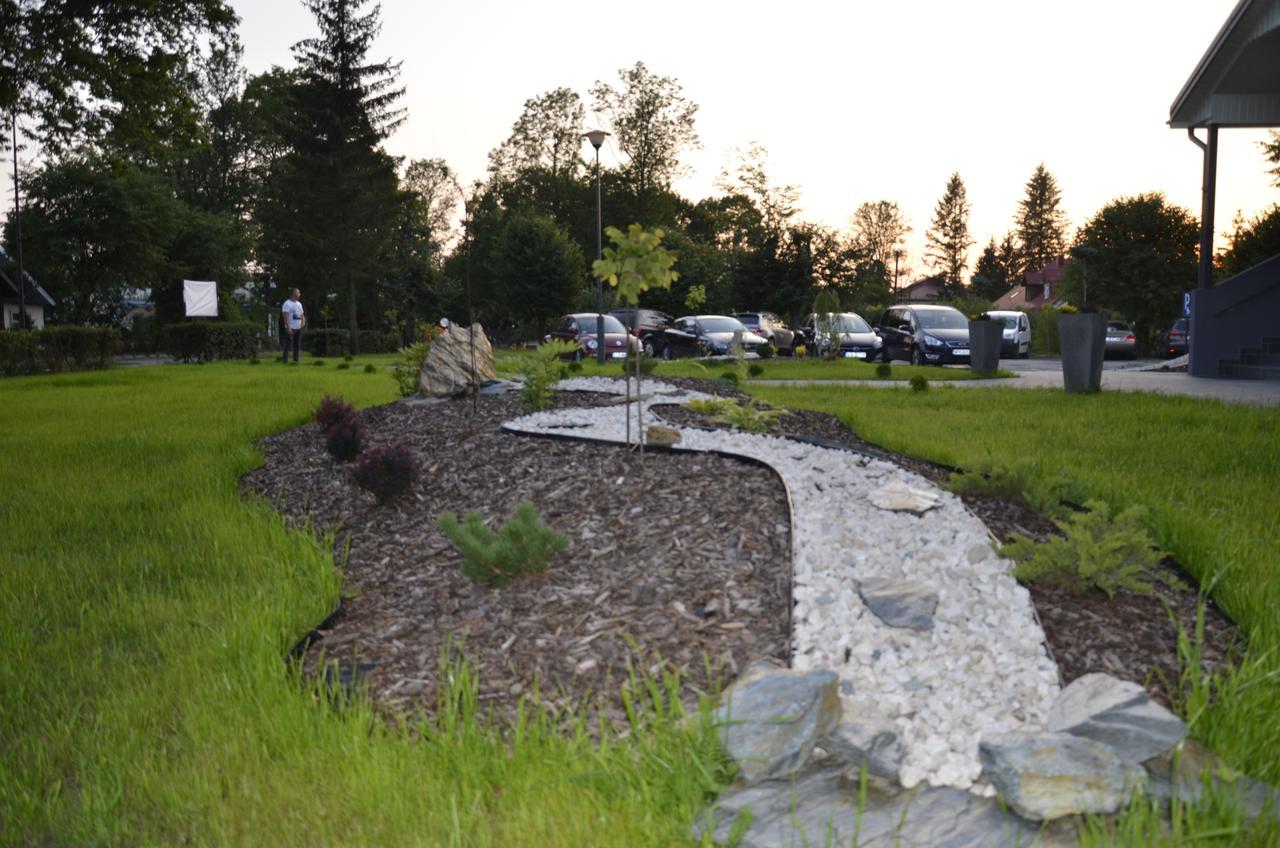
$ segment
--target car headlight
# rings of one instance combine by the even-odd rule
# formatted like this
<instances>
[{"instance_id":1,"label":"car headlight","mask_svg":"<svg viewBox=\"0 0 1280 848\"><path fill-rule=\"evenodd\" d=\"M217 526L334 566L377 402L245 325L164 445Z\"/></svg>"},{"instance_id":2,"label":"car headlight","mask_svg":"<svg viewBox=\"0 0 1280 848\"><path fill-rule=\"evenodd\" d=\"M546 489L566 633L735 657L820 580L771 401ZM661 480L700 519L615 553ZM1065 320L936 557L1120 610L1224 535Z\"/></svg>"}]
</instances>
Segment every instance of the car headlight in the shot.
<instances>
[{"instance_id":1,"label":"car headlight","mask_svg":"<svg viewBox=\"0 0 1280 848\"><path fill-rule=\"evenodd\" d=\"M927 346L932 347L944 347L945 345L943 341L937 338L927 334L925 334L922 339L923 343Z\"/></svg>"},{"instance_id":2,"label":"car headlight","mask_svg":"<svg viewBox=\"0 0 1280 848\"><path fill-rule=\"evenodd\" d=\"M712 342L711 345L712 349L716 351L721 353L729 351L729 344L722 342Z\"/></svg>"},{"instance_id":3,"label":"car headlight","mask_svg":"<svg viewBox=\"0 0 1280 848\"><path fill-rule=\"evenodd\" d=\"M598 345L597 340L593 338L589 338L585 340L585 344L588 350L596 350Z\"/></svg>"},{"instance_id":4,"label":"car headlight","mask_svg":"<svg viewBox=\"0 0 1280 848\"><path fill-rule=\"evenodd\" d=\"M882 347L882 339L878 336L873 339L873 348L878 349Z\"/></svg>"}]
</instances>

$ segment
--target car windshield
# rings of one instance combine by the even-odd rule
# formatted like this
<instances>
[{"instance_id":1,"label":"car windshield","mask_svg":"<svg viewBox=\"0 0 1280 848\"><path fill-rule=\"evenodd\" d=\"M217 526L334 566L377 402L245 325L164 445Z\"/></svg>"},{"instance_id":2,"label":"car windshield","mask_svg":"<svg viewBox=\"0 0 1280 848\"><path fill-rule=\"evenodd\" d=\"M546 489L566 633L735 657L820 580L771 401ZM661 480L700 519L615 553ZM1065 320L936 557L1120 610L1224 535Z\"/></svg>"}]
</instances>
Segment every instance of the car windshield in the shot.
<instances>
[{"instance_id":1,"label":"car windshield","mask_svg":"<svg viewBox=\"0 0 1280 848\"><path fill-rule=\"evenodd\" d=\"M580 333L589 334L597 332L596 321L596 315L586 315L577 318ZM625 333L628 331L619 320L611 315L605 315L604 318L603 328L606 333Z\"/></svg>"},{"instance_id":2,"label":"car windshield","mask_svg":"<svg viewBox=\"0 0 1280 848\"><path fill-rule=\"evenodd\" d=\"M698 321L703 331L710 333L730 333L746 329L740 321L734 318L716 316L700 317Z\"/></svg>"},{"instance_id":3,"label":"car windshield","mask_svg":"<svg viewBox=\"0 0 1280 848\"><path fill-rule=\"evenodd\" d=\"M1127 333L1129 329L1128 326L1121 322L1108 322L1108 330Z\"/></svg>"},{"instance_id":4,"label":"car windshield","mask_svg":"<svg viewBox=\"0 0 1280 848\"><path fill-rule=\"evenodd\" d=\"M833 330L843 333L869 333L873 331L864 319L854 313L828 313L814 316L815 324L820 332ZM834 328L829 325L834 324Z\"/></svg>"},{"instance_id":5,"label":"car windshield","mask_svg":"<svg viewBox=\"0 0 1280 848\"><path fill-rule=\"evenodd\" d=\"M966 317L957 310L951 309L925 310L917 310L917 316L920 326L925 329L967 329L968 323Z\"/></svg>"},{"instance_id":6,"label":"car windshield","mask_svg":"<svg viewBox=\"0 0 1280 848\"><path fill-rule=\"evenodd\" d=\"M1003 324L1006 329L1016 329L1018 325L1018 318L1015 316L993 316Z\"/></svg>"}]
</instances>

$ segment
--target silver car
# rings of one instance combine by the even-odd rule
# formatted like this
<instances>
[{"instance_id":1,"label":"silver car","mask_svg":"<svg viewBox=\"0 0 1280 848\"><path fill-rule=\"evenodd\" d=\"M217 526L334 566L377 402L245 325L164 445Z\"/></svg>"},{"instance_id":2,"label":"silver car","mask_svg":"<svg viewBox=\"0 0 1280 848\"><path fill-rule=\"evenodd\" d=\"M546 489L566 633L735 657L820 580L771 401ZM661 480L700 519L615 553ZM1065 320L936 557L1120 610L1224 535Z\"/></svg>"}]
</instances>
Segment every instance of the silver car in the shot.
<instances>
[{"instance_id":1,"label":"silver car","mask_svg":"<svg viewBox=\"0 0 1280 848\"><path fill-rule=\"evenodd\" d=\"M1122 321L1109 321L1107 324L1105 346L1105 355L1132 358L1136 357L1136 338L1132 327Z\"/></svg>"}]
</instances>

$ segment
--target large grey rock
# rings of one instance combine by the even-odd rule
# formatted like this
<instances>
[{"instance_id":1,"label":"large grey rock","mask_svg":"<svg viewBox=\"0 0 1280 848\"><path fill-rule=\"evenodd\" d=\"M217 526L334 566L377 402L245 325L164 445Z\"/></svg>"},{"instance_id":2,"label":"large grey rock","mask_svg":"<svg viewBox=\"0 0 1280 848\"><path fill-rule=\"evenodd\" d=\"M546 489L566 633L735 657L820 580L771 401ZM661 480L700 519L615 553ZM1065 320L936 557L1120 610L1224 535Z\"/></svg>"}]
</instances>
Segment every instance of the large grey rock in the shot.
<instances>
[{"instance_id":1,"label":"large grey rock","mask_svg":"<svg viewBox=\"0 0 1280 848\"><path fill-rule=\"evenodd\" d=\"M1079 678L1064 688L1050 711L1047 724L1049 731L1063 732L1105 743L1123 759L1138 763L1169 751L1186 736L1187 728L1179 718L1154 701L1142 686L1100 673L1090 673Z\"/></svg>"},{"instance_id":2,"label":"large grey rock","mask_svg":"<svg viewBox=\"0 0 1280 848\"><path fill-rule=\"evenodd\" d=\"M912 581L896 581L885 578L872 577L859 581L859 594L866 605L879 619L889 626L922 630L933 629L933 615L938 603L937 593L929 585Z\"/></svg>"},{"instance_id":3,"label":"large grey rock","mask_svg":"<svg viewBox=\"0 0 1280 848\"><path fill-rule=\"evenodd\" d=\"M477 387L496 378L492 348L480 324L474 324L470 329L452 324L432 343L419 375L419 390L425 396L445 397L459 395L470 387Z\"/></svg>"},{"instance_id":4,"label":"large grey rock","mask_svg":"<svg viewBox=\"0 0 1280 848\"><path fill-rule=\"evenodd\" d=\"M870 774L892 779L898 778L898 771L905 757L905 750L894 723L887 718L861 707L848 699L842 699L842 718L835 729L819 740L818 745L833 758L854 769L859 769L865 764Z\"/></svg>"},{"instance_id":5,"label":"large grey rock","mask_svg":"<svg viewBox=\"0 0 1280 848\"><path fill-rule=\"evenodd\" d=\"M694 824L695 839L710 831L716 844L728 844L737 823L742 848L777 848L781 846L857 846L864 848L1018 848L1033 845L1040 827L1002 810L996 801L953 788L924 788L910 791L886 782L869 778L864 802L860 798L858 779L844 765L827 760L808 765L791 780L774 780L727 790Z\"/></svg>"},{"instance_id":6,"label":"large grey rock","mask_svg":"<svg viewBox=\"0 0 1280 848\"><path fill-rule=\"evenodd\" d=\"M737 681L724 693L722 706L715 713L722 744L739 766L741 779L748 783L789 775L801 767L812 752L817 740L834 730L841 717L837 675L831 670L796 671L753 666L751 670Z\"/></svg>"},{"instance_id":7,"label":"large grey rock","mask_svg":"<svg viewBox=\"0 0 1280 848\"><path fill-rule=\"evenodd\" d=\"M1175 797L1182 801L1192 803L1200 801L1205 792L1206 784L1214 790L1228 795L1242 806L1246 819L1251 821L1264 813L1280 820L1280 792L1231 768L1213 752L1194 740L1188 739L1144 763L1149 775L1148 794L1167 801Z\"/></svg>"},{"instance_id":8,"label":"large grey rock","mask_svg":"<svg viewBox=\"0 0 1280 848\"><path fill-rule=\"evenodd\" d=\"M928 490L915 488L899 480L895 480L867 494L868 501L879 508L891 511L905 511L920 515L939 505L940 501L939 495Z\"/></svg>"},{"instance_id":9,"label":"large grey rock","mask_svg":"<svg viewBox=\"0 0 1280 848\"><path fill-rule=\"evenodd\" d=\"M1145 787L1147 775L1141 767L1122 760L1103 743L1063 733L1009 733L980 741L979 748L984 776L996 789L1011 809L1027 819L1046 820L1082 813L1114 813L1137 791Z\"/></svg>"}]
</instances>

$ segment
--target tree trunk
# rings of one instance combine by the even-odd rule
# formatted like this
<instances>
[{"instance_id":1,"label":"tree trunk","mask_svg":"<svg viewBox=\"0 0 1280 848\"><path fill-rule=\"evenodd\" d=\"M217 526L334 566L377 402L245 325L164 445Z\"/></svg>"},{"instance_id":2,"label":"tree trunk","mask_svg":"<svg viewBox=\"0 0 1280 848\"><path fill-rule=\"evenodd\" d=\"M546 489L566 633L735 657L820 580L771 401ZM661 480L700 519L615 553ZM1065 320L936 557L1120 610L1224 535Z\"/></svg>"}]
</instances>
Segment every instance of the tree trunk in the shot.
<instances>
[{"instance_id":1,"label":"tree trunk","mask_svg":"<svg viewBox=\"0 0 1280 848\"><path fill-rule=\"evenodd\" d=\"M354 276L348 268L346 273L347 291L349 301L348 318L348 325L350 336L350 355L359 355L359 347L356 294Z\"/></svg>"}]
</instances>

